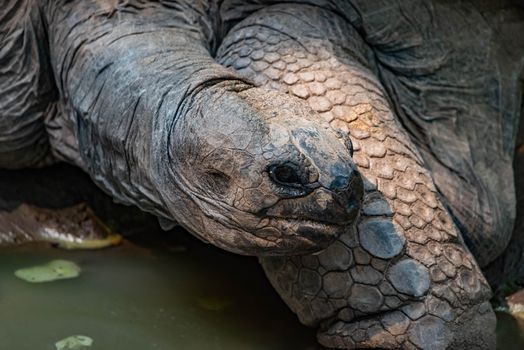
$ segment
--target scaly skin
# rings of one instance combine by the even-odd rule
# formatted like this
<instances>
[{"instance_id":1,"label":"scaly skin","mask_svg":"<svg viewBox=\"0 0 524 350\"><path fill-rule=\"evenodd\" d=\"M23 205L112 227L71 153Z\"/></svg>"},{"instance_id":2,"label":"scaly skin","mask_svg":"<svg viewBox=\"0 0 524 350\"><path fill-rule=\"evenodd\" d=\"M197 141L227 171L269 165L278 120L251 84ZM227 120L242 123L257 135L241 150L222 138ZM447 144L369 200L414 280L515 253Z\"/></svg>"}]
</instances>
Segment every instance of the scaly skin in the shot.
<instances>
[{"instance_id":1,"label":"scaly skin","mask_svg":"<svg viewBox=\"0 0 524 350\"><path fill-rule=\"evenodd\" d=\"M524 31L524 8L513 0L479 0L474 3L426 0L301 0L301 4L309 4L331 10L345 19L364 41L371 54L365 58L381 81L397 117L424 159L445 206L449 209L467 244L480 266L484 267L504 252L510 239L515 216L515 197L512 162L523 92L521 82L524 77L524 41L513 33ZM228 28L255 11L273 3L296 3L292 0L226 0L222 6L223 18ZM339 32L336 40L343 42L348 38L345 32Z\"/></svg>"},{"instance_id":2,"label":"scaly skin","mask_svg":"<svg viewBox=\"0 0 524 350\"><path fill-rule=\"evenodd\" d=\"M218 54L220 62L235 69L261 86L294 95L305 100L339 135L349 134L355 148L353 157L364 180L366 190L361 215L355 226L321 254L286 257L259 258L267 275L279 293L304 324L319 327L319 341L326 347L346 349L356 348L415 349L480 348L493 350L495 317L488 302L490 290L475 261L464 245L448 213L441 202L430 175L417 151L393 113L380 83L373 73L369 50L350 25L333 13L313 6L273 6L257 12L237 25L225 39Z\"/></svg>"}]
</instances>

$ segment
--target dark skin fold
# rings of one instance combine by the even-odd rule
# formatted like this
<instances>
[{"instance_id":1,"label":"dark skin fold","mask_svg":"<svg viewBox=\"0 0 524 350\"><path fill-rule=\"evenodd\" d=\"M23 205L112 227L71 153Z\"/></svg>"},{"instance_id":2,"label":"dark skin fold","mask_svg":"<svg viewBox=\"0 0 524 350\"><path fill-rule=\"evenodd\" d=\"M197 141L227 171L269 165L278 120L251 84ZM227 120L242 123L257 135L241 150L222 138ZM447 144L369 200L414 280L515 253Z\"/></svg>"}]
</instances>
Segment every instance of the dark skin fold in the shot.
<instances>
[{"instance_id":1,"label":"dark skin fold","mask_svg":"<svg viewBox=\"0 0 524 350\"><path fill-rule=\"evenodd\" d=\"M522 91L518 81L524 62L521 49L506 53L504 35L524 26L520 12L509 12L509 4L484 1L478 7L437 1L405 2L314 0L279 4L275 1L57 1L10 1L0 13L3 49L0 59L9 70L0 84L0 166L14 168L43 165L59 160L75 164L88 173L97 185L119 202L135 205L167 222L177 222L201 239L232 252L258 256L272 284L304 324L319 328L319 341L328 348L447 349L494 347L494 314L488 302L490 291L476 260L484 266L505 248L514 218L514 190L500 179L512 176L511 159ZM488 135L492 141L488 152L483 146Z\"/></svg>"}]
</instances>

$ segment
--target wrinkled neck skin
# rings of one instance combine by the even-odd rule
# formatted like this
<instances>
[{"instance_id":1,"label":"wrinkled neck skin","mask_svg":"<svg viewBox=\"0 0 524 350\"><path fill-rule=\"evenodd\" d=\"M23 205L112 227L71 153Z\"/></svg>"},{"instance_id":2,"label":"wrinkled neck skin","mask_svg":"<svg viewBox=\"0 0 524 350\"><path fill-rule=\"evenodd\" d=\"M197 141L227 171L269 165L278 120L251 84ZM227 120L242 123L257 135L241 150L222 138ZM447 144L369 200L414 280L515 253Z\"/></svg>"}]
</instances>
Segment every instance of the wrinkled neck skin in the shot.
<instances>
[{"instance_id":1,"label":"wrinkled neck skin","mask_svg":"<svg viewBox=\"0 0 524 350\"><path fill-rule=\"evenodd\" d=\"M92 0L78 2L50 1L41 6L48 24L49 45L58 89L64 102L63 111L76 139L72 146L78 153L78 157L69 157L65 146L55 144L55 152L70 162L74 162L87 171L98 185L120 202L138 205L141 209L169 219L176 219L167 205L176 206L180 217L193 215L180 198L175 198L183 183L173 178L176 172L173 168L171 155L179 145L171 143L172 131L181 120L193 118L196 112L194 105L198 95L204 91L217 90L235 92L249 87L237 75L217 64L209 53L214 37L210 29L215 25L208 20L207 12L214 11L203 4L181 4L181 9L166 8L156 3L146 3L142 9L130 8L123 11L109 2Z\"/></svg>"},{"instance_id":2,"label":"wrinkled neck skin","mask_svg":"<svg viewBox=\"0 0 524 350\"><path fill-rule=\"evenodd\" d=\"M62 136L53 145L55 153L85 169L98 185L120 202L137 205L143 210L179 223L201 239L233 252L254 255L280 255L315 252L324 248L354 224L361 204L363 184L351 158L351 143L339 142L340 136L327 129L327 125L319 121L318 114L298 99L256 88L248 80L216 63L210 53L215 41L214 35L216 8L207 2L181 3L176 9L154 2L116 10L105 1L51 2L42 6L48 25L50 53L58 89L61 96L64 125L69 125L71 137Z\"/></svg>"},{"instance_id":3,"label":"wrinkled neck skin","mask_svg":"<svg viewBox=\"0 0 524 350\"><path fill-rule=\"evenodd\" d=\"M156 182L161 175L159 169L169 164L167 145L170 137L168 131L177 120L185 118L195 95L226 79L232 86L238 83L238 77L215 63L208 53L209 39L197 28L193 29L177 17L179 11L157 8L156 4L145 4L149 17L145 20L134 11L113 13L117 9L105 1L48 2L44 10L47 17L51 58L59 91L65 103L65 115L74 125L81 166L90 173L96 182L121 202L137 204L144 210L167 216L167 212L162 207L159 191L166 189L164 184L157 186ZM189 22L192 12L188 11Z\"/></svg>"}]
</instances>

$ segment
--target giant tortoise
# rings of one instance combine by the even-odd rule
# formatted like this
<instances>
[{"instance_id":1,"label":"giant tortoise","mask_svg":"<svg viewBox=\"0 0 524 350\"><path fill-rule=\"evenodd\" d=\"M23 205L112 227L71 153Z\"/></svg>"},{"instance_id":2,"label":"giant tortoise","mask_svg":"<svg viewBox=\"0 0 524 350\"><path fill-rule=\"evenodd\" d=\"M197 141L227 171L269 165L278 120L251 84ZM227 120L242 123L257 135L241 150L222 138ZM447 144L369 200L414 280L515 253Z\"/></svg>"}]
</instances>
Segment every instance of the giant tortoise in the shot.
<instances>
[{"instance_id":1,"label":"giant tortoise","mask_svg":"<svg viewBox=\"0 0 524 350\"><path fill-rule=\"evenodd\" d=\"M511 236L515 212L512 160L522 101L522 82L524 62L524 10L513 1L386 0L5 0L0 9L0 166L4 168L40 167L61 160L80 167L117 202L134 205L159 217L165 225L179 224L204 241L235 253L258 256L269 280L303 324L318 328L318 341L327 348L438 349L494 349L495 316L489 302L491 291L480 270L503 253ZM7 245L30 239L85 243L95 238L54 229L22 234L15 229L0 231L0 241ZM11 216L20 222L31 215Z\"/></svg>"}]
</instances>

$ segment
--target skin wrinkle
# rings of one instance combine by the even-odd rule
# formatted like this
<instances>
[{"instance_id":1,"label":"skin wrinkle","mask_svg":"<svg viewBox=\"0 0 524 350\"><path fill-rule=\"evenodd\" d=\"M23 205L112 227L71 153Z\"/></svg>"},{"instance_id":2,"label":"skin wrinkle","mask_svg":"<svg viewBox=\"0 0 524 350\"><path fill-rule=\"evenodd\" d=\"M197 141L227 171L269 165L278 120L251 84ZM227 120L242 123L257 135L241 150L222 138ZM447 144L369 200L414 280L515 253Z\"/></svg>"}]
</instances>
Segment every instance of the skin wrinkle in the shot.
<instances>
[{"instance_id":1,"label":"skin wrinkle","mask_svg":"<svg viewBox=\"0 0 524 350\"><path fill-rule=\"evenodd\" d=\"M0 137L0 161L10 168L19 168L28 163L37 166L45 162L49 162L47 138L41 122L45 117L44 113L50 101L55 98L54 87L48 76L48 53L44 50L38 50L36 44L45 39L42 22L37 21L38 15L31 7L29 1L19 1L17 5L7 2L0 12L2 19L0 30L2 43L0 51L0 59L3 63L0 87L2 98L0 102L0 108L3 112L0 125L2 129ZM18 53L28 53L22 56Z\"/></svg>"},{"instance_id":2,"label":"skin wrinkle","mask_svg":"<svg viewBox=\"0 0 524 350\"><path fill-rule=\"evenodd\" d=\"M93 80L92 84L87 90L84 96L80 102L79 105L83 105L83 102L87 96L89 91L94 87L94 85L98 83L98 79L101 75L99 71L96 76ZM77 95L80 88L79 84L76 90L75 88L74 91L70 91L72 95ZM111 67L113 64L113 62L110 62L104 65L106 69ZM62 98L68 98L68 94L66 92ZM105 33L98 38L101 38L107 34L108 33ZM64 81L68 80L67 79L67 75L64 76ZM63 63L62 67L65 67L66 65L67 64ZM87 108L89 109L91 106Z\"/></svg>"},{"instance_id":3,"label":"skin wrinkle","mask_svg":"<svg viewBox=\"0 0 524 350\"><path fill-rule=\"evenodd\" d=\"M132 127L137 117L137 109L139 105L143 95L144 94L140 94L136 100L131 115L131 120L127 124L125 135L123 139L121 144L123 149L127 149L126 144L131 141L130 135L132 131ZM127 165L126 177L129 183L131 183L131 177L132 179L131 171L129 165L131 164L130 160L131 160L127 152L123 152L125 162L123 163ZM124 126L123 120L120 128Z\"/></svg>"}]
</instances>

